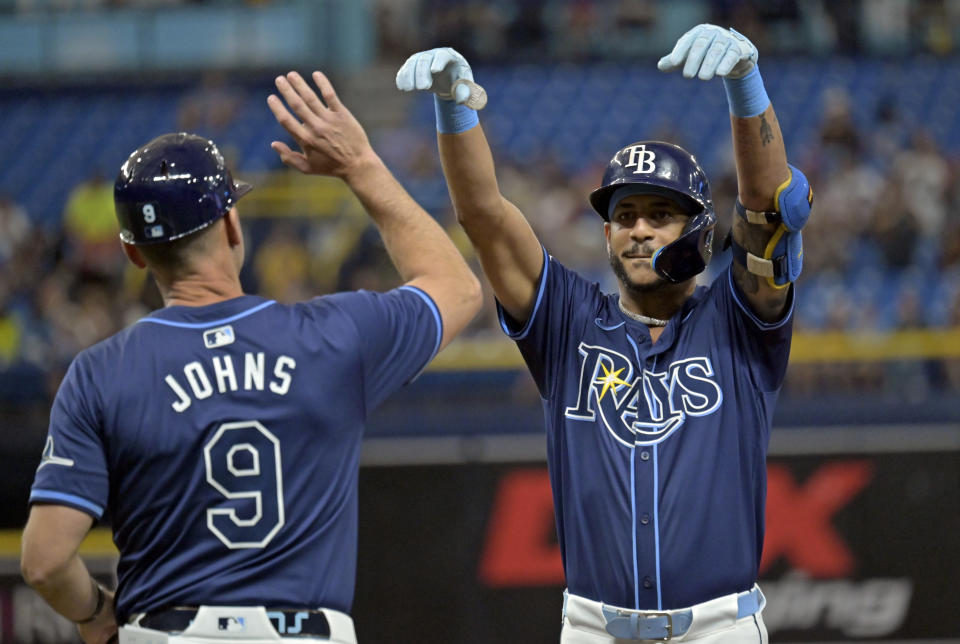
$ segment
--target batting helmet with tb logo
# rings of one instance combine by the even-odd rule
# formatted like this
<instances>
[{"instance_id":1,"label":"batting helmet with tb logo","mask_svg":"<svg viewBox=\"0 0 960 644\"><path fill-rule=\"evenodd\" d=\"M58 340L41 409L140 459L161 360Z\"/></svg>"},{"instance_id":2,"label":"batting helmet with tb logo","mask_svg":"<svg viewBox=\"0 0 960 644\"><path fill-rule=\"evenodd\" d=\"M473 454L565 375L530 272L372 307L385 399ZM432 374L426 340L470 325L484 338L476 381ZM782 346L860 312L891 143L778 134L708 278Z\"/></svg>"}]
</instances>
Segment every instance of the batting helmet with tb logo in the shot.
<instances>
[{"instance_id":1,"label":"batting helmet with tb logo","mask_svg":"<svg viewBox=\"0 0 960 644\"><path fill-rule=\"evenodd\" d=\"M682 282L703 271L712 256L712 241L716 218L708 181L705 174L693 155L677 145L658 141L646 141L631 144L618 151L610 161L604 174L601 187L590 193L590 204L607 221L618 200L627 194L655 194L665 196L681 204L690 216L679 238L661 248L652 259L653 269L666 280L676 283Z\"/></svg>"}]
</instances>

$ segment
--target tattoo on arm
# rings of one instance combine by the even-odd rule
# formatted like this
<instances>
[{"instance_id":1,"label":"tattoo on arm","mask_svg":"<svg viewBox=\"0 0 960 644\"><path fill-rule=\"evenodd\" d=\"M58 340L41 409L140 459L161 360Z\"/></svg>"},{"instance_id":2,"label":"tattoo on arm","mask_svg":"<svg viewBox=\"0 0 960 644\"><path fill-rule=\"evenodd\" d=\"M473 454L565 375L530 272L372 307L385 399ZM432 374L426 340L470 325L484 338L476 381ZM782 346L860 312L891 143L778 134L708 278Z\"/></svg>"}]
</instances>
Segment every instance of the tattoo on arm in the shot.
<instances>
[{"instance_id":1,"label":"tattoo on arm","mask_svg":"<svg viewBox=\"0 0 960 644\"><path fill-rule=\"evenodd\" d=\"M732 266L734 279L748 300L753 310L762 319L772 322L781 316L787 301L789 289L774 289L769 286L765 279L751 273L738 262L734 261ZM734 215L733 234L738 244L757 256L762 256L765 248L777 226L776 224L762 226L748 223Z\"/></svg>"},{"instance_id":2,"label":"tattoo on arm","mask_svg":"<svg viewBox=\"0 0 960 644\"><path fill-rule=\"evenodd\" d=\"M761 113L760 132L762 145L765 146L774 140L774 138L771 126L767 121L765 115Z\"/></svg>"},{"instance_id":3,"label":"tattoo on arm","mask_svg":"<svg viewBox=\"0 0 960 644\"><path fill-rule=\"evenodd\" d=\"M759 277L751 273L743 266L737 262L733 262L733 271L734 277L743 292L747 295L755 295L759 290Z\"/></svg>"}]
</instances>

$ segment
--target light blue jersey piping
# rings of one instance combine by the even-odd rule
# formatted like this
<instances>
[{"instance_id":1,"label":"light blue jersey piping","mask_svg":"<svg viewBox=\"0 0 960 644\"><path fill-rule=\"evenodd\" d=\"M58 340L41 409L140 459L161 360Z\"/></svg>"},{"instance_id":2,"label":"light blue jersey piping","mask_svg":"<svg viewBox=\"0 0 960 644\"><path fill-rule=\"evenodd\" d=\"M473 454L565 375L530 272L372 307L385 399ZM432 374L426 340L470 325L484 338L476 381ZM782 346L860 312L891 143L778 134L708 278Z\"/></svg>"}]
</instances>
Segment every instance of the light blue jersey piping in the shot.
<instances>
[{"instance_id":1,"label":"light blue jersey piping","mask_svg":"<svg viewBox=\"0 0 960 644\"><path fill-rule=\"evenodd\" d=\"M655 560L657 599L657 609L662 611L661 575L660 566L659 514L659 501L658 444L654 444L652 448L653 454L653 501L655 552ZM653 365L653 370L656 371L657 358L655 355Z\"/></svg>"},{"instance_id":2,"label":"light blue jersey piping","mask_svg":"<svg viewBox=\"0 0 960 644\"><path fill-rule=\"evenodd\" d=\"M103 513L103 508L83 498L70 494L44 489L35 489L30 496L30 501L38 500L41 501L65 501L89 510L99 519Z\"/></svg>"},{"instance_id":3,"label":"light blue jersey piping","mask_svg":"<svg viewBox=\"0 0 960 644\"><path fill-rule=\"evenodd\" d=\"M732 270L728 270L728 284L732 295L736 303L739 307L754 323L759 328L763 330L771 330L785 325L793 315L796 300L795 293L792 293L788 296L790 300L788 309L779 320L772 322L766 322L760 319L746 303L742 299L737 289L734 285L734 279L732 274ZM794 284L792 289L797 289Z\"/></svg>"},{"instance_id":4,"label":"light blue jersey piping","mask_svg":"<svg viewBox=\"0 0 960 644\"><path fill-rule=\"evenodd\" d=\"M637 544L636 510L635 491L635 461L636 445L635 441L630 453L630 464L631 470L630 474L631 490L632 547L634 584L635 604L635 609L639 609L639 590L638 567Z\"/></svg>"},{"instance_id":5,"label":"light blue jersey piping","mask_svg":"<svg viewBox=\"0 0 960 644\"><path fill-rule=\"evenodd\" d=\"M532 328L534 319L538 312L544 293L548 277L550 258L545 248L541 247L543 254L543 268L538 287L537 296L532 310L528 319L521 330L515 334L510 331L503 316L504 310L499 315L499 319L501 327L505 334L515 341L521 340L525 338Z\"/></svg>"},{"instance_id":6,"label":"light blue jersey piping","mask_svg":"<svg viewBox=\"0 0 960 644\"><path fill-rule=\"evenodd\" d=\"M427 305L433 316L436 323L437 333L437 337L433 351L428 363L431 361L438 351L443 337L443 329L442 318L436 305L432 298L425 292L419 288L405 285L398 288L398 290L404 290L412 292L419 296Z\"/></svg>"},{"instance_id":7,"label":"light blue jersey piping","mask_svg":"<svg viewBox=\"0 0 960 644\"><path fill-rule=\"evenodd\" d=\"M659 523L658 499L659 491L658 462L658 449L659 445L653 445L654 492L653 494L654 506L655 555L656 571L657 605L658 610L662 610L661 576L660 565Z\"/></svg>"},{"instance_id":8,"label":"light blue jersey piping","mask_svg":"<svg viewBox=\"0 0 960 644\"><path fill-rule=\"evenodd\" d=\"M639 576L638 571L637 534L635 482L635 464L636 440L631 447L630 466L631 498L632 540L633 573L634 577L635 609L639 610ZM628 333L626 336L633 348L638 366L642 375L642 365L639 356L639 351L635 341Z\"/></svg>"},{"instance_id":9,"label":"light blue jersey piping","mask_svg":"<svg viewBox=\"0 0 960 644\"><path fill-rule=\"evenodd\" d=\"M262 303L252 308L232 316L213 321L198 323L192 323L180 322L148 317L142 318L137 322L149 322L173 327L199 329L212 327L232 322L248 316L276 303L273 299Z\"/></svg>"}]
</instances>

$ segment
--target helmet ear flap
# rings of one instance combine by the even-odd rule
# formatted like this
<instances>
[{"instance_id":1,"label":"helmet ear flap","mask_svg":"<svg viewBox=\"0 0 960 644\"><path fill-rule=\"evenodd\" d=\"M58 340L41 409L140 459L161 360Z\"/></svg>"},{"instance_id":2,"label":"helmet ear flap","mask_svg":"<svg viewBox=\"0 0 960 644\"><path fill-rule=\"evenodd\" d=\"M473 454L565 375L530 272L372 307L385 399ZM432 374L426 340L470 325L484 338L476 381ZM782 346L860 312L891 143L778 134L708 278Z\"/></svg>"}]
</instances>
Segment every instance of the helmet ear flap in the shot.
<instances>
[{"instance_id":1,"label":"helmet ear flap","mask_svg":"<svg viewBox=\"0 0 960 644\"><path fill-rule=\"evenodd\" d=\"M663 278L672 283L682 283L703 271L712 257L713 238L717 219L713 213L705 211L690 218L678 239L660 248L651 260L654 271Z\"/></svg>"}]
</instances>

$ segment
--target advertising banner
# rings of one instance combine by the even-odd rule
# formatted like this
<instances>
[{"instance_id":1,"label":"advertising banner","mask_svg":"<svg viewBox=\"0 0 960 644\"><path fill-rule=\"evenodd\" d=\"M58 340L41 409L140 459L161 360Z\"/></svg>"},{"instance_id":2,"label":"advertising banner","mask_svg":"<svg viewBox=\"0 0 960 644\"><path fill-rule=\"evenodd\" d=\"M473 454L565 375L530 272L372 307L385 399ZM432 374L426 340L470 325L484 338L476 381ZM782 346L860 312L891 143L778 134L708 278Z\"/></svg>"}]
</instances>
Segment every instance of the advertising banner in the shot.
<instances>
[{"instance_id":1,"label":"advertising banner","mask_svg":"<svg viewBox=\"0 0 960 644\"><path fill-rule=\"evenodd\" d=\"M782 455L769 459L766 537L759 582L769 601L763 615L773 642L960 642L960 450ZM564 582L547 470L542 461L525 462L363 467L360 476L360 543L354 616L361 643L557 643L559 635ZM73 626L55 615L20 579L18 570L19 530L13 527L0 535L0 636L3 642L77 642ZM81 552L96 576L110 584L116 559L107 528L97 528Z\"/></svg>"},{"instance_id":2,"label":"advertising banner","mask_svg":"<svg viewBox=\"0 0 960 644\"><path fill-rule=\"evenodd\" d=\"M940 453L809 456L771 458L768 470L767 531L759 581L769 603L763 615L773 642L860 641L916 641L960 638L960 453ZM564 580L554 523L552 499L546 467L541 465L474 465L367 469L361 477L361 554L355 611L359 632L375 641L558 642Z\"/></svg>"}]
</instances>

